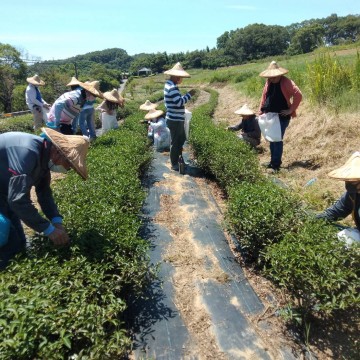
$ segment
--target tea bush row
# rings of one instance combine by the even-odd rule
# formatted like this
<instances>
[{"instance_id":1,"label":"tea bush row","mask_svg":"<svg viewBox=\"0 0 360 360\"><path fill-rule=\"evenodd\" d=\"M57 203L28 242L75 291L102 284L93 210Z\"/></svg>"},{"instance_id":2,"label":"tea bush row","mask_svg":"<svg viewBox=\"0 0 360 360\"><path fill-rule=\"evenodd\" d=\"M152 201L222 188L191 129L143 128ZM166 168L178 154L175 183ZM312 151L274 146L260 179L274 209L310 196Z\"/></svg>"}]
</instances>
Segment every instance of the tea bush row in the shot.
<instances>
[{"instance_id":1,"label":"tea bush row","mask_svg":"<svg viewBox=\"0 0 360 360\"><path fill-rule=\"evenodd\" d=\"M3 133L10 131L17 131L33 133L33 124L34 126L33 118L32 114L28 114L26 115L21 115L16 117L6 118L1 118L0 121L0 134Z\"/></svg>"},{"instance_id":2,"label":"tea bush row","mask_svg":"<svg viewBox=\"0 0 360 360\"><path fill-rule=\"evenodd\" d=\"M214 175L219 183L224 189L237 183L245 180L250 182L254 181L258 178L260 173L256 156L247 144L240 141L236 141L236 135L214 125L211 116L216 105L218 96L216 92L210 91L211 95L210 102L199 107L193 111L193 117L194 121L191 122L190 142L195 153L198 164L204 169Z\"/></svg>"},{"instance_id":3,"label":"tea bush row","mask_svg":"<svg viewBox=\"0 0 360 360\"><path fill-rule=\"evenodd\" d=\"M91 146L88 157L89 179L85 182L74 172L54 184L53 191L71 239L71 246L64 248L55 248L48 239L40 236L34 238L25 256L21 256L0 276L0 359L66 359L70 358L97 359L124 358L131 345L123 318L128 296L141 293L142 289L153 275L147 258L148 243L137 235L142 222L139 216L145 195L139 178L147 168L151 158L144 128L139 122L143 114L136 112L128 118L120 129L111 131L102 136Z\"/></svg>"},{"instance_id":4,"label":"tea bush row","mask_svg":"<svg viewBox=\"0 0 360 360\"><path fill-rule=\"evenodd\" d=\"M287 189L283 189L261 174L256 154L233 134L226 131L215 125L212 120L212 113L216 106L217 96L216 92L211 92L211 98L208 104L201 106L194 111L191 123L190 141L195 153L199 165L209 173L213 175L228 196L227 202L226 225L238 238L247 261L251 261L279 286L285 288L291 296L292 303L304 317L319 312L330 315L339 309L353 310L359 308L360 302L359 292L360 286L360 252L356 246L348 248L336 238L336 234L338 230L331 225L322 221L315 221L300 198Z\"/></svg>"}]
</instances>

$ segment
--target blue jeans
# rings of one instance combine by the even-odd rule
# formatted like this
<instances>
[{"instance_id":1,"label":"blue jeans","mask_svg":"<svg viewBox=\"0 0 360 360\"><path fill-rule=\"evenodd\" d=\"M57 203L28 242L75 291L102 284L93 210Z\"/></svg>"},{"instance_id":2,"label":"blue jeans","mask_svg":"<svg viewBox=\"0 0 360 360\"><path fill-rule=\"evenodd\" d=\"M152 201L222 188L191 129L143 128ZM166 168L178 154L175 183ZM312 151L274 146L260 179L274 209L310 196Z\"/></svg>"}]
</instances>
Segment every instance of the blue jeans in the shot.
<instances>
[{"instance_id":1,"label":"blue jeans","mask_svg":"<svg viewBox=\"0 0 360 360\"><path fill-rule=\"evenodd\" d=\"M283 145L283 141L279 141L281 142L270 142L271 161L270 162L272 167L274 168L278 168L280 167L282 163ZM288 126L290 122L290 118L288 117L279 116L280 120L281 133L282 139L283 139L285 132L285 131Z\"/></svg>"},{"instance_id":2,"label":"blue jeans","mask_svg":"<svg viewBox=\"0 0 360 360\"><path fill-rule=\"evenodd\" d=\"M93 107L90 108L82 109L79 115L79 124L82 134L91 138L89 139L95 139L96 137L95 129L94 114L95 111Z\"/></svg>"},{"instance_id":3,"label":"blue jeans","mask_svg":"<svg viewBox=\"0 0 360 360\"><path fill-rule=\"evenodd\" d=\"M73 134L75 135L77 133L77 129L78 125L79 114L76 116L75 117L72 122L72 126Z\"/></svg>"},{"instance_id":4,"label":"blue jeans","mask_svg":"<svg viewBox=\"0 0 360 360\"><path fill-rule=\"evenodd\" d=\"M26 239L23 228L21 224L20 219L4 204L0 204L0 212L6 216L10 220L11 224L10 229L8 241L4 246L0 247L0 270L4 269L7 265L9 261L17 254L25 250L26 243Z\"/></svg>"}]
</instances>

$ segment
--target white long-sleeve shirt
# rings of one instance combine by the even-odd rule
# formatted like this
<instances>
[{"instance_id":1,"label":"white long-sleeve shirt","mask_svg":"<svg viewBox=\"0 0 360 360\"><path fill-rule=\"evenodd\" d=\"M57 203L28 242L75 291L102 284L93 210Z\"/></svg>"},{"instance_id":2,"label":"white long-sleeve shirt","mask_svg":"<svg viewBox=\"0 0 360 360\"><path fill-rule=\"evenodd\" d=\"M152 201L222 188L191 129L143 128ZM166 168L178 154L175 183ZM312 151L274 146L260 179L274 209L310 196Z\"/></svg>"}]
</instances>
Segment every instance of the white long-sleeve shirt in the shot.
<instances>
[{"instance_id":1,"label":"white long-sleeve shirt","mask_svg":"<svg viewBox=\"0 0 360 360\"><path fill-rule=\"evenodd\" d=\"M34 105L39 105L37 106L43 107L44 105L48 105L44 99L43 98L41 103L36 97L36 89L35 85L31 84L28 84L25 94L26 99L26 103L29 109L32 110Z\"/></svg>"}]
</instances>

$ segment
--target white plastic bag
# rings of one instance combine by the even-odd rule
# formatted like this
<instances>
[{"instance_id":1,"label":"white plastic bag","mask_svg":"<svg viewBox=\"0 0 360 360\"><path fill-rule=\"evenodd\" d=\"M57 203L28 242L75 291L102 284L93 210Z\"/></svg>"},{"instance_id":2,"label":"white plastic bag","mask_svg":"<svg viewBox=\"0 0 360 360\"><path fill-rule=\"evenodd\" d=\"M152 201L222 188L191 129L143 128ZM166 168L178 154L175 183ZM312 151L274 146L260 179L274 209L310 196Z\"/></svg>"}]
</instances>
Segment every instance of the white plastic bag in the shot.
<instances>
[{"instance_id":1,"label":"white plastic bag","mask_svg":"<svg viewBox=\"0 0 360 360\"><path fill-rule=\"evenodd\" d=\"M43 120L45 124L48 122L48 115L50 111L51 110L45 107L42 107Z\"/></svg>"},{"instance_id":2,"label":"white plastic bag","mask_svg":"<svg viewBox=\"0 0 360 360\"><path fill-rule=\"evenodd\" d=\"M188 140L189 136L190 123L192 116L192 112L191 112L186 109L185 110L185 120L184 124L185 130L186 140Z\"/></svg>"},{"instance_id":3,"label":"white plastic bag","mask_svg":"<svg viewBox=\"0 0 360 360\"><path fill-rule=\"evenodd\" d=\"M271 142L277 142L282 141L280 122L279 118L278 113L274 113L270 112L266 113L259 116L258 121L260 129L265 139Z\"/></svg>"},{"instance_id":4,"label":"white plastic bag","mask_svg":"<svg viewBox=\"0 0 360 360\"><path fill-rule=\"evenodd\" d=\"M338 239L345 242L347 246L348 246L354 243L358 243L360 246L360 233L357 229L353 228L346 228L342 230L337 234Z\"/></svg>"}]
</instances>

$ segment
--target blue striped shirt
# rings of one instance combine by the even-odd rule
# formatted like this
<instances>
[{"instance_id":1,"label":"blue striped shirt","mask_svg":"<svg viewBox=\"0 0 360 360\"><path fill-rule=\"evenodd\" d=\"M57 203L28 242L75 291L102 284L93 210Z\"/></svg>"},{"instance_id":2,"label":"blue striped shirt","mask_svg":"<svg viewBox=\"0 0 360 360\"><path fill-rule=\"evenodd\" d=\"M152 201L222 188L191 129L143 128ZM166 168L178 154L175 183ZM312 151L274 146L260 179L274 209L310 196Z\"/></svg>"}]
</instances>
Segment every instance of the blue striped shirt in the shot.
<instances>
[{"instance_id":1,"label":"blue striped shirt","mask_svg":"<svg viewBox=\"0 0 360 360\"><path fill-rule=\"evenodd\" d=\"M166 114L166 119L174 121L185 121L185 104L191 99L191 95L187 92L183 97L181 94L176 84L172 80L167 80L164 87L164 100L167 111Z\"/></svg>"}]
</instances>

